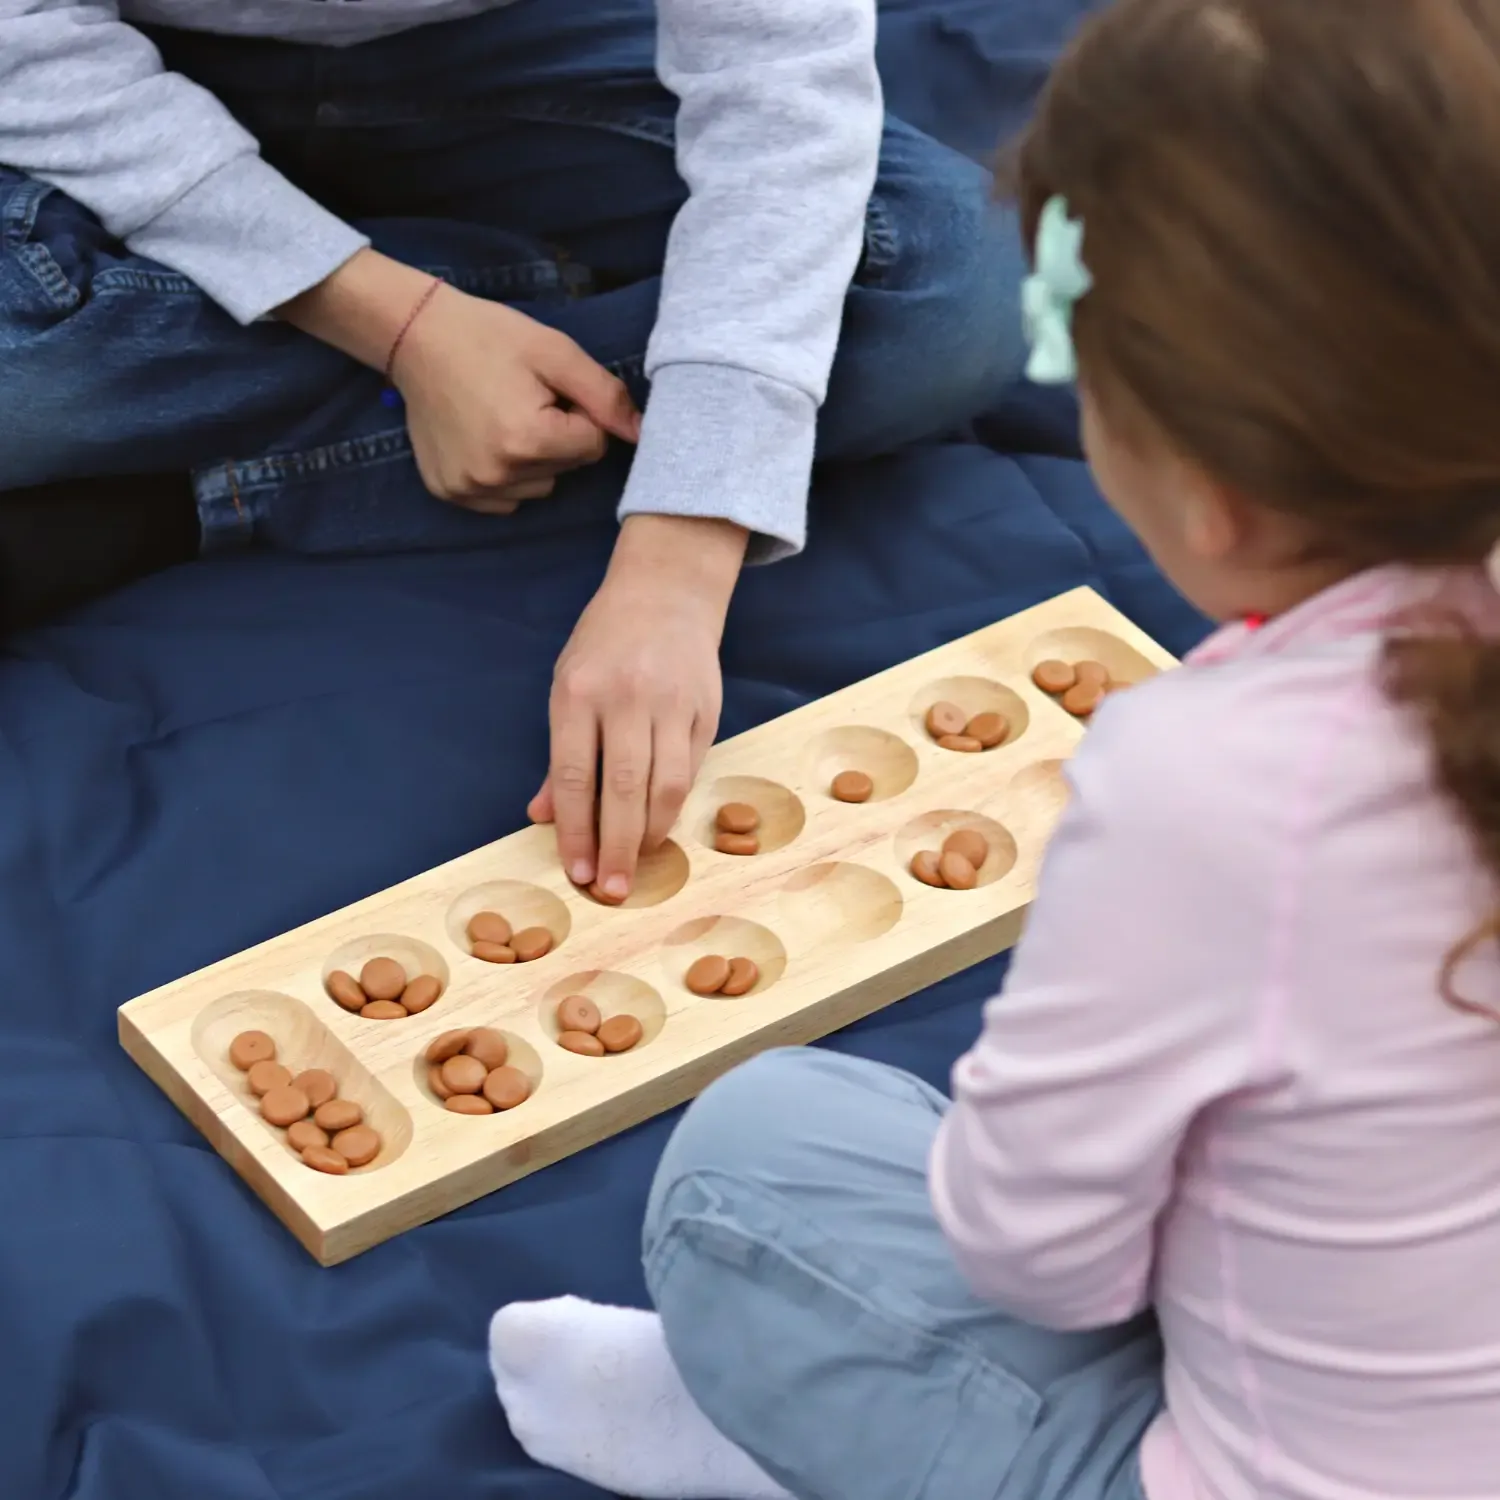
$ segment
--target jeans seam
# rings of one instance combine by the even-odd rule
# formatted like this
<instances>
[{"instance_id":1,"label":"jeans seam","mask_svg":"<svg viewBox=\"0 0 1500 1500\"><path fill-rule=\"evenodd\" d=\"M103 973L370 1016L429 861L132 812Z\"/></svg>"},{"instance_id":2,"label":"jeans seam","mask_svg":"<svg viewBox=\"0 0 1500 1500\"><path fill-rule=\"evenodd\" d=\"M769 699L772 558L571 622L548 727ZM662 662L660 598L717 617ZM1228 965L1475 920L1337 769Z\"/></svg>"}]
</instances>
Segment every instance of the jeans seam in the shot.
<instances>
[{"instance_id":1,"label":"jeans seam","mask_svg":"<svg viewBox=\"0 0 1500 1500\"><path fill-rule=\"evenodd\" d=\"M460 290L487 293L493 296L514 295L537 296L560 293L570 298L587 295L592 288L592 275L587 268L573 262L535 261L526 263L485 267L459 267L424 265L421 269Z\"/></svg>"},{"instance_id":2,"label":"jeans seam","mask_svg":"<svg viewBox=\"0 0 1500 1500\"><path fill-rule=\"evenodd\" d=\"M354 469L409 456L412 451L406 427L384 429L376 433L285 453L275 453L244 460L231 460L207 469L208 475L221 467L234 493L236 508L241 510L240 497L246 493L317 477L333 469Z\"/></svg>"},{"instance_id":3,"label":"jeans seam","mask_svg":"<svg viewBox=\"0 0 1500 1500\"><path fill-rule=\"evenodd\" d=\"M14 251L17 261L57 312L67 312L79 306L81 295L47 247L35 242L20 244Z\"/></svg>"},{"instance_id":4,"label":"jeans seam","mask_svg":"<svg viewBox=\"0 0 1500 1500\"><path fill-rule=\"evenodd\" d=\"M541 294L561 292L571 296L585 295L591 282L587 269L570 263L564 267L552 261L541 260L522 264L489 267L425 265L420 269L463 290L483 291L495 294ZM202 296L190 278L164 268L160 270L118 267L99 272L93 279L94 292L103 295L120 292L146 292ZM24 245L23 250L44 248Z\"/></svg>"},{"instance_id":5,"label":"jeans seam","mask_svg":"<svg viewBox=\"0 0 1500 1500\"><path fill-rule=\"evenodd\" d=\"M605 362L603 367L627 384L637 381L645 381L645 355L641 354Z\"/></svg>"},{"instance_id":6,"label":"jeans seam","mask_svg":"<svg viewBox=\"0 0 1500 1500\"><path fill-rule=\"evenodd\" d=\"M872 194L866 208L865 221L865 248L863 258L855 279L863 287L874 290L884 287L889 273L899 260L899 240L893 216L884 201L876 194Z\"/></svg>"},{"instance_id":7,"label":"jeans seam","mask_svg":"<svg viewBox=\"0 0 1500 1500\"><path fill-rule=\"evenodd\" d=\"M201 297L202 293L187 276L165 269L155 270L132 267L118 267L97 272L90 285L96 295L108 295L120 292L147 292L159 294Z\"/></svg>"},{"instance_id":8,"label":"jeans seam","mask_svg":"<svg viewBox=\"0 0 1500 1500\"><path fill-rule=\"evenodd\" d=\"M17 184L0 198L0 245L9 246L24 243L34 234L40 204L54 189L37 179L17 174L11 179ZM11 175L6 168L0 167L0 174Z\"/></svg>"},{"instance_id":9,"label":"jeans seam","mask_svg":"<svg viewBox=\"0 0 1500 1500\"><path fill-rule=\"evenodd\" d=\"M609 110L595 105L581 106L569 103L538 100L507 109L498 117L533 124L569 124L605 130L671 149L675 147L676 137L675 119L659 120L634 112Z\"/></svg>"}]
</instances>

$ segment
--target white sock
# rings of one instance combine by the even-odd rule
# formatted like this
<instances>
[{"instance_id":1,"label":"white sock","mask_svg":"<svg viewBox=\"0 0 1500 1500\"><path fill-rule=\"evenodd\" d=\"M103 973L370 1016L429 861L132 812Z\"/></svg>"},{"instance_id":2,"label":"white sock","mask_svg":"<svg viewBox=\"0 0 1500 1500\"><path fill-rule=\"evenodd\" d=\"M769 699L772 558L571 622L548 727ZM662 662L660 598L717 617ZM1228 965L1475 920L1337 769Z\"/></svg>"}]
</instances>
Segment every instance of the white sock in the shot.
<instances>
[{"instance_id":1,"label":"white sock","mask_svg":"<svg viewBox=\"0 0 1500 1500\"><path fill-rule=\"evenodd\" d=\"M490 1326L490 1360L498 1394L513 1434L532 1460L634 1500L790 1500L790 1496L710 1423L692 1399L670 1358L659 1318L653 1313L604 1306L569 1297L544 1302L511 1304L497 1311Z\"/></svg>"}]
</instances>

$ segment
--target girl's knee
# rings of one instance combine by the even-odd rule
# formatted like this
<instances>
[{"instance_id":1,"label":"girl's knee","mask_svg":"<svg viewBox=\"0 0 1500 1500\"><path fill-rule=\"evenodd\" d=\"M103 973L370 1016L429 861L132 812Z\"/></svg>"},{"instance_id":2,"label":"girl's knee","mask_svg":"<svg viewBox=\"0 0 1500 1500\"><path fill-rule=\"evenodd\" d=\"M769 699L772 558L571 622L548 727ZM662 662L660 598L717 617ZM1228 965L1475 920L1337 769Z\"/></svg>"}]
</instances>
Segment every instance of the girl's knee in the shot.
<instances>
[{"instance_id":1,"label":"girl's knee","mask_svg":"<svg viewBox=\"0 0 1500 1500\"><path fill-rule=\"evenodd\" d=\"M810 1049L783 1049L762 1054L737 1067L710 1085L690 1106L666 1146L657 1174L657 1185L705 1170L735 1174L755 1168L776 1152L780 1135L798 1135L796 1116L798 1104L816 1084L820 1071L818 1055Z\"/></svg>"},{"instance_id":2,"label":"girl's knee","mask_svg":"<svg viewBox=\"0 0 1500 1500\"><path fill-rule=\"evenodd\" d=\"M872 1113L922 1116L922 1132L946 1107L942 1096L915 1077L884 1065L819 1049L801 1048L767 1052L738 1067L714 1083L691 1105L670 1139L658 1167L648 1205L645 1228L647 1252L670 1231L672 1218L684 1198L677 1190L692 1179L748 1182L764 1187L795 1184L820 1176L817 1159L838 1152L841 1137L866 1138Z\"/></svg>"}]
</instances>

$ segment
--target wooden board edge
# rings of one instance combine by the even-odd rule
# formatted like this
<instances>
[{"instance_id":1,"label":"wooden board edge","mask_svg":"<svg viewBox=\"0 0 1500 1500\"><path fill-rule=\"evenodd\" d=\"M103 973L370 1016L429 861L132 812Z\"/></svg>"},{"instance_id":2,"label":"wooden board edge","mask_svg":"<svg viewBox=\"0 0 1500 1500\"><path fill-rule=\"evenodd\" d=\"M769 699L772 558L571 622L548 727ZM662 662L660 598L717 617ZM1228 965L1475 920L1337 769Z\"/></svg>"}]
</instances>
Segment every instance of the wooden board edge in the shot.
<instances>
[{"instance_id":1,"label":"wooden board edge","mask_svg":"<svg viewBox=\"0 0 1500 1500\"><path fill-rule=\"evenodd\" d=\"M804 1009L725 1042L710 1053L690 1058L628 1095L603 1100L519 1145L480 1159L435 1183L383 1202L326 1229L316 1250L298 1235L323 1267L337 1265L423 1224L436 1221L534 1173L688 1103L722 1075L766 1051L811 1044L973 966L1009 951L1018 941L1031 903L1029 898L988 921ZM606 1128L593 1128L603 1115L609 1122Z\"/></svg>"},{"instance_id":2,"label":"wooden board edge","mask_svg":"<svg viewBox=\"0 0 1500 1500\"><path fill-rule=\"evenodd\" d=\"M321 1257L326 1232L260 1163L223 1119L194 1091L180 1072L121 1009L118 1013L118 1038L122 1048L265 1205L315 1259Z\"/></svg>"}]
</instances>

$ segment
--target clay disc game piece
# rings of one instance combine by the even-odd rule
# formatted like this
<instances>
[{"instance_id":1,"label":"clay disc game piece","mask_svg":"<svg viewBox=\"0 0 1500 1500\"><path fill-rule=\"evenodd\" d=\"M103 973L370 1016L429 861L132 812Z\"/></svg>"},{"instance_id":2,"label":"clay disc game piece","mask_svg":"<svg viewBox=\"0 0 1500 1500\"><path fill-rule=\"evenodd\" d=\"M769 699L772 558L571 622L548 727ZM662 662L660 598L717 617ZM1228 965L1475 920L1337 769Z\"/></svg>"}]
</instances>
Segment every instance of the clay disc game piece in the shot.
<instances>
[{"instance_id":1,"label":"clay disc game piece","mask_svg":"<svg viewBox=\"0 0 1500 1500\"><path fill-rule=\"evenodd\" d=\"M964 732L967 737L978 741L982 748L987 749L995 748L1004 742L1009 732L1009 726L1006 720L1001 714L992 712L978 714L968 722Z\"/></svg>"},{"instance_id":2,"label":"clay disc game piece","mask_svg":"<svg viewBox=\"0 0 1500 1500\"><path fill-rule=\"evenodd\" d=\"M605 1055L605 1048L598 1036L590 1033L574 1031L564 1031L559 1034L558 1045L564 1049L581 1056L598 1057Z\"/></svg>"},{"instance_id":3,"label":"clay disc game piece","mask_svg":"<svg viewBox=\"0 0 1500 1500\"><path fill-rule=\"evenodd\" d=\"M246 1081L251 1091L258 1096L262 1096L274 1088L283 1087L292 1082L291 1071L278 1062L268 1060L254 1063L247 1072Z\"/></svg>"},{"instance_id":4,"label":"clay disc game piece","mask_svg":"<svg viewBox=\"0 0 1500 1500\"><path fill-rule=\"evenodd\" d=\"M503 1034L490 1028L478 1028L470 1032L464 1051L470 1057L481 1063L488 1072L506 1064L509 1054L509 1046Z\"/></svg>"},{"instance_id":5,"label":"clay disc game piece","mask_svg":"<svg viewBox=\"0 0 1500 1500\"><path fill-rule=\"evenodd\" d=\"M340 1132L332 1137L330 1144L332 1149L340 1155L354 1168L366 1165L378 1155L382 1144L379 1134L368 1125L360 1124Z\"/></svg>"},{"instance_id":6,"label":"clay disc game piece","mask_svg":"<svg viewBox=\"0 0 1500 1500\"><path fill-rule=\"evenodd\" d=\"M477 1116L493 1114L493 1107L488 1100L473 1094L454 1094L445 1101L444 1108L450 1112L457 1114Z\"/></svg>"},{"instance_id":7,"label":"clay disc game piece","mask_svg":"<svg viewBox=\"0 0 1500 1500\"><path fill-rule=\"evenodd\" d=\"M470 1033L468 1029L456 1029L442 1033L429 1044L424 1055L429 1063L440 1064L464 1051Z\"/></svg>"},{"instance_id":8,"label":"clay disc game piece","mask_svg":"<svg viewBox=\"0 0 1500 1500\"><path fill-rule=\"evenodd\" d=\"M392 1000L373 1000L364 1006L360 1013L362 1018L382 1021L406 1018L408 1014L407 1009L400 1002Z\"/></svg>"},{"instance_id":9,"label":"clay disc game piece","mask_svg":"<svg viewBox=\"0 0 1500 1500\"><path fill-rule=\"evenodd\" d=\"M267 1033L257 1030L251 1030L239 1034L231 1042L228 1055L233 1065L241 1071L246 1071L259 1062L274 1061L277 1054L276 1043Z\"/></svg>"},{"instance_id":10,"label":"clay disc game piece","mask_svg":"<svg viewBox=\"0 0 1500 1500\"><path fill-rule=\"evenodd\" d=\"M921 851L912 858L910 866L911 874L920 882L936 888L944 888L946 883L940 871L939 864L941 856L935 851Z\"/></svg>"},{"instance_id":11,"label":"clay disc game piece","mask_svg":"<svg viewBox=\"0 0 1500 1500\"><path fill-rule=\"evenodd\" d=\"M947 836L942 846L942 854L955 853L965 860L977 871L986 863L990 852L987 840L978 831L971 829L960 829Z\"/></svg>"},{"instance_id":12,"label":"clay disc game piece","mask_svg":"<svg viewBox=\"0 0 1500 1500\"><path fill-rule=\"evenodd\" d=\"M314 1123L331 1135L358 1125L363 1122L363 1109L353 1101L334 1098L318 1107L314 1113Z\"/></svg>"},{"instance_id":13,"label":"clay disc game piece","mask_svg":"<svg viewBox=\"0 0 1500 1500\"><path fill-rule=\"evenodd\" d=\"M399 962L388 957L377 957L370 960L363 966L359 978L360 986L371 1001L397 1001L408 983L406 970Z\"/></svg>"},{"instance_id":14,"label":"clay disc game piece","mask_svg":"<svg viewBox=\"0 0 1500 1500\"><path fill-rule=\"evenodd\" d=\"M429 1086L438 1099L444 1101L453 1096L453 1092L443 1081L441 1064L430 1064L428 1071L428 1080Z\"/></svg>"},{"instance_id":15,"label":"clay disc game piece","mask_svg":"<svg viewBox=\"0 0 1500 1500\"><path fill-rule=\"evenodd\" d=\"M869 800L874 790L873 780L867 773L856 770L846 770L834 777L831 786L831 794L836 800L851 804L860 804Z\"/></svg>"},{"instance_id":16,"label":"clay disc game piece","mask_svg":"<svg viewBox=\"0 0 1500 1500\"><path fill-rule=\"evenodd\" d=\"M468 922L466 931L471 943L489 943L499 945L507 945L512 937L513 931L511 923L500 913L484 911L475 914Z\"/></svg>"},{"instance_id":17,"label":"clay disc game piece","mask_svg":"<svg viewBox=\"0 0 1500 1500\"><path fill-rule=\"evenodd\" d=\"M940 741L945 737L959 735L965 730L970 716L958 705L948 702L937 702L929 708L925 717L926 728L933 738Z\"/></svg>"},{"instance_id":18,"label":"clay disc game piece","mask_svg":"<svg viewBox=\"0 0 1500 1500\"><path fill-rule=\"evenodd\" d=\"M587 894L598 903L606 906L615 907L621 906L627 897L621 896L615 896L607 893L599 883L595 882L588 887Z\"/></svg>"},{"instance_id":19,"label":"clay disc game piece","mask_svg":"<svg viewBox=\"0 0 1500 1500\"><path fill-rule=\"evenodd\" d=\"M329 1140L329 1135L311 1120L300 1120L287 1127L287 1141L289 1146L299 1154L313 1147L327 1147Z\"/></svg>"},{"instance_id":20,"label":"clay disc game piece","mask_svg":"<svg viewBox=\"0 0 1500 1500\"><path fill-rule=\"evenodd\" d=\"M955 890L966 890L973 889L977 882L977 875L974 866L962 856L956 853L949 852L940 855L938 867L942 881L949 888Z\"/></svg>"},{"instance_id":21,"label":"clay disc game piece","mask_svg":"<svg viewBox=\"0 0 1500 1500\"><path fill-rule=\"evenodd\" d=\"M349 1163L343 1156L329 1147L313 1145L307 1148L302 1153L301 1158L304 1164L313 1169L332 1175L345 1175L349 1170Z\"/></svg>"},{"instance_id":22,"label":"clay disc game piece","mask_svg":"<svg viewBox=\"0 0 1500 1500\"><path fill-rule=\"evenodd\" d=\"M518 961L525 964L541 958L552 950L554 943L553 935L547 928L538 926L526 929L514 936L510 945Z\"/></svg>"},{"instance_id":23,"label":"clay disc game piece","mask_svg":"<svg viewBox=\"0 0 1500 1500\"><path fill-rule=\"evenodd\" d=\"M576 1031L594 1034L599 1030L602 1019L598 1006L586 996L573 995L565 998L559 1003L556 1013L557 1024L561 1031Z\"/></svg>"},{"instance_id":24,"label":"clay disc game piece","mask_svg":"<svg viewBox=\"0 0 1500 1500\"><path fill-rule=\"evenodd\" d=\"M481 1089L488 1070L478 1059L461 1054L442 1063L442 1077L445 1084L453 1094L477 1094Z\"/></svg>"},{"instance_id":25,"label":"clay disc game piece","mask_svg":"<svg viewBox=\"0 0 1500 1500\"><path fill-rule=\"evenodd\" d=\"M950 751L965 753L980 753L984 747L979 740L963 734L944 735L937 742L940 747Z\"/></svg>"},{"instance_id":26,"label":"clay disc game piece","mask_svg":"<svg viewBox=\"0 0 1500 1500\"><path fill-rule=\"evenodd\" d=\"M746 856L758 854L760 849L759 840L752 834L720 832L715 836L714 845L716 851L727 855Z\"/></svg>"},{"instance_id":27,"label":"clay disc game piece","mask_svg":"<svg viewBox=\"0 0 1500 1500\"><path fill-rule=\"evenodd\" d=\"M606 1053L615 1054L631 1050L641 1042L645 1033L639 1018L629 1014L619 1014L604 1021L598 1029L597 1038Z\"/></svg>"},{"instance_id":28,"label":"clay disc game piece","mask_svg":"<svg viewBox=\"0 0 1500 1500\"><path fill-rule=\"evenodd\" d=\"M1078 718L1086 718L1091 716L1104 696L1104 689L1097 684L1080 680L1074 687L1064 694L1061 700L1064 709Z\"/></svg>"},{"instance_id":29,"label":"clay disc game piece","mask_svg":"<svg viewBox=\"0 0 1500 1500\"><path fill-rule=\"evenodd\" d=\"M483 1097L495 1109L503 1112L517 1107L529 1097L532 1091L531 1080L517 1068L503 1065L493 1070L487 1075L483 1088Z\"/></svg>"},{"instance_id":30,"label":"clay disc game piece","mask_svg":"<svg viewBox=\"0 0 1500 1500\"><path fill-rule=\"evenodd\" d=\"M330 973L325 983L325 987L330 996L344 1009L356 1013L364 1007L369 998L353 977L345 971L337 970Z\"/></svg>"},{"instance_id":31,"label":"clay disc game piece","mask_svg":"<svg viewBox=\"0 0 1500 1500\"><path fill-rule=\"evenodd\" d=\"M312 1109L306 1095L299 1090L289 1085L273 1089L263 1096L260 1103L261 1113L268 1123L280 1127L287 1127L300 1120L305 1119Z\"/></svg>"},{"instance_id":32,"label":"clay disc game piece","mask_svg":"<svg viewBox=\"0 0 1500 1500\"><path fill-rule=\"evenodd\" d=\"M688 968L684 977L685 987L694 994L704 996L718 994L729 977L730 967L727 959L718 955L703 955Z\"/></svg>"},{"instance_id":33,"label":"clay disc game piece","mask_svg":"<svg viewBox=\"0 0 1500 1500\"><path fill-rule=\"evenodd\" d=\"M1092 660L1085 660L1074 664L1078 684L1090 684L1101 689L1106 688L1111 680L1108 669L1102 663Z\"/></svg>"},{"instance_id":34,"label":"clay disc game piece","mask_svg":"<svg viewBox=\"0 0 1500 1500\"><path fill-rule=\"evenodd\" d=\"M1071 664L1058 660L1047 660L1040 663L1032 670L1032 682L1044 692L1054 695L1059 695L1076 685L1079 676Z\"/></svg>"},{"instance_id":35,"label":"clay disc game piece","mask_svg":"<svg viewBox=\"0 0 1500 1500\"><path fill-rule=\"evenodd\" d=\"M728 997L739 997L749 992L758 982L760 975L758 967L752 960L744 957L736 957L730 960L728 977L717 992Z\"/></svg>"},{"instance_id":36,"label":"clay disc game piece","mask_svg":"<svg viewBox=\"0 0 1500 1500\"><path fill-rule=\"evenodd\" d=\"M487 942L476 942L471 950L474 957L488 963L501 964L511 964L517 961L518 955L511 946Z\"/></svg>"},{"instance_id":37,"label":"clay disc game piece","mask_svg":"<svg viewBox=\"0 0 1500 1500\"><path fill-rule=\"evenodd\" d=\"M400 998L400 1002L409 1014L416 1014L426 1010L441 996L441 982L433 975L421 975L409 983Z\"/></svg>"},{"instance_id":38,"label":"clay disc game piece","mask_svg":"<svg viewBox=\"0 0 1500 1500\"><path fill-rule=\"evenodd\" d=\"M322 1069L309 1069L299 1074L291 1080L293 1086L301 1090L308 1098L311 1106L315 1110L335 1097L337 1093L337 1084L332 1074Z\"/></svg>"},{"instance_id":39,"label":"clay disc game piece","mask_svg":"<svg viewBox=\"0 0 1500 1500\"><path fill-rule=\"evenodd\" d=\"M720 807L716 816L716 825L721 832L732 834L751 834L756 832L760 825L760 815L754 807L746 803L728 803Z\"/></svg>"}]
</instances>

